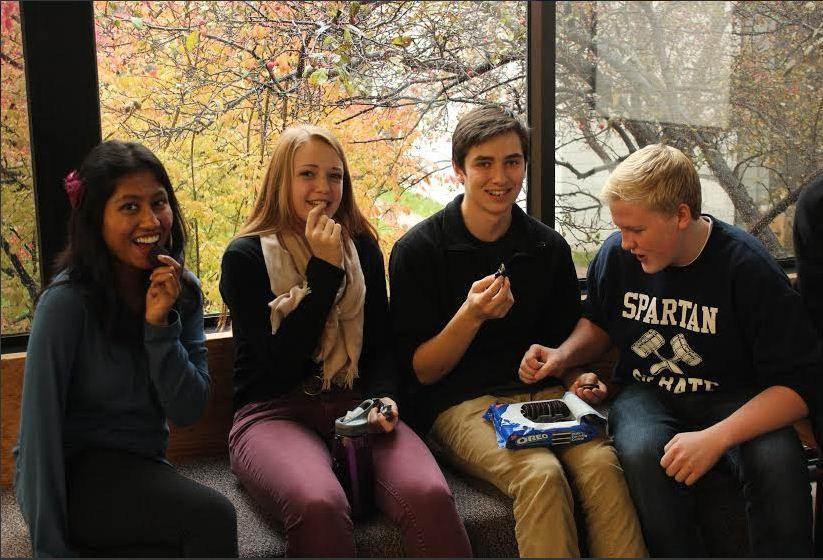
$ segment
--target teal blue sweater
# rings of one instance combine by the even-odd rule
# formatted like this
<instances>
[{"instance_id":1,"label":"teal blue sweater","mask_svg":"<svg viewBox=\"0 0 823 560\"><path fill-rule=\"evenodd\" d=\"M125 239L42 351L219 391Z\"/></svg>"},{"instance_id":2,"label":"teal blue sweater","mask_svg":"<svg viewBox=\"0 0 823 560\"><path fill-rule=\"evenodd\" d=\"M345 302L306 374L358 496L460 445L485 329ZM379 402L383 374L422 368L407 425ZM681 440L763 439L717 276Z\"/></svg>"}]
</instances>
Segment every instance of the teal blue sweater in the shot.
<instances>
[{"instance_id":1,"label":"teal blue sweater","mask_svg":"<svg viewBox=\"0 0 823 560\"><path fill-rule=\"evenodd\" d=\"M77 452L91 448L117 448L164 460L168 437L167 418L177 425L190 425L199 418L209 397L210 382L207 366L202 304L181 313L174 310L170 313L167 326L144 325L144 340L142 348L115 343L107 336L80 289L72 284L59 284L43 292L36 309L26 356L19 439L15 451L15 494L29 529L34 555L40 557L64 557L73 555L67 533L65 461ZM64 273L55 280L66 279Z\"/></svg>"}]
</instances>

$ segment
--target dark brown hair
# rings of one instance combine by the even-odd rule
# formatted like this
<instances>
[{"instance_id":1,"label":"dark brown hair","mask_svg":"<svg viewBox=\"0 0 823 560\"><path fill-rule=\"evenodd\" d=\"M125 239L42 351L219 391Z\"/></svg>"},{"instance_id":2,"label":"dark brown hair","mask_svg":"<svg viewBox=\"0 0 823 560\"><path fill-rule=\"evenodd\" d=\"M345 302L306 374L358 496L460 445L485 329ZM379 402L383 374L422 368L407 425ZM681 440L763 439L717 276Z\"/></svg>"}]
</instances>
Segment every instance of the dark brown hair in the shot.
<instances>
[{"instance_id":1,"label":"dark brown hair","mask_svg":"<svg viewBox=\"0 0 823 560\"><path fill-rule=\"evenodd\" d=\"M488 105L474 109L462 117L459 121L452 136L452 160L460 169L464 169L465 159L471 148L488 140L493 137L511 132L515 132L519 137L524 158L528 162L529 144L529 131L523 122L510 110L504 107L496 105Z\"/></svg>"},{"instance_id":2,"label":"dark brown hair","mask_svg":"<svg viewBox=\"0 0 823 560\"><path fill-rule=\"evenodd\" d=\"M89 303L104 325L104 332L109 332L117 338L130 338L141 325L131 325L142 318L123 317L129 312L117 290L112 256L104 240L102 230L105 205L116 189L118 182L126 176L145 171L149 171L164 188L173 217L170 240L167 249L171 257L184 266L184 250L186 242L186 226L169 177L162 163L149 149L138 143L113 140L99 144L89 152L78 171L78 175L84 186L84 193L78 206L72 209L69 221L67 246L58 256L55 263L55 271L67 271L67 280L90 295ZM181 277L183 290L180 301L199 300L199 290L189 284L185 276ZM146 271L147 282L150 271Z\"/></svg>"}]
</instances>

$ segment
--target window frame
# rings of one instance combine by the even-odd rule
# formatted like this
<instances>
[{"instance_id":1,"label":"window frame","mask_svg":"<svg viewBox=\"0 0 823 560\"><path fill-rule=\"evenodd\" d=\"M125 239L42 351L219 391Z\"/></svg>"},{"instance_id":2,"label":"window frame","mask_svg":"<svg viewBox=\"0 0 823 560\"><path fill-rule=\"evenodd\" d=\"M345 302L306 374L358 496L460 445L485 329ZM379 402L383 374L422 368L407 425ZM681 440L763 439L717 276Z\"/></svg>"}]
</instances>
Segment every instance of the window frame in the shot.
<instances>
[{"instance_id":1,"label":"window frame","mask_svg":"<svg viewBox=\"0 0 823 560\"><path fill-rule=\"evenodd\" d=\"M47 285L54 268L50 265L66 244L70 208L63 190L62 180L102 138L93 2L84 1L21 2L20 8L30 128L33 182L40 260L41 286ZM554 147L555 8L553 3L527 2L527 101L529 126L532 132L528 171L527 213L554 228L555 213L554 160L543 156ZM3 352L25 351L28 334L2 334ZM203 323L208 332L216 329L218 315L208 315ZM794 259L781 259L780 265L794 267ZM580 282L581 290L585 290L585 277Z\"/></svg>"}]
</instances>

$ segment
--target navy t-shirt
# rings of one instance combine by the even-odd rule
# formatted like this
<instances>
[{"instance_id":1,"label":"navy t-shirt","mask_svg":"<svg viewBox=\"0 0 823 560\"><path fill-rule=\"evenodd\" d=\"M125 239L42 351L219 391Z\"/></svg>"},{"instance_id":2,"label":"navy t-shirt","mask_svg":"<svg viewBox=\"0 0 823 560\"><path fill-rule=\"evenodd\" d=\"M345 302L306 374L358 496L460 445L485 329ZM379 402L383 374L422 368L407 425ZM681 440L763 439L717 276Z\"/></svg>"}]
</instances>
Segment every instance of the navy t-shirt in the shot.
<instances>
[{"instance_id":1,"label":"navy t-shirt","mask_svg":"<svg viewBox=\"0 0 823 560\"><path fill-rule=\"evenodd\" d=\"M606 331L621 351L614 376L619 383L643 382L675 395L743 389L761 390L769 386L780 385L792 388L810 405L821 368L821 348L799 295L791 286L786 275L757 239L737 228L708 216L714 222L709 238L699 257L687 266L670 266L654 274L644 274L640 262L629 252L622 249L619 231L608 238L588 268L588 298L584 304L584 316Z\"/></svg>"}]
</instances>

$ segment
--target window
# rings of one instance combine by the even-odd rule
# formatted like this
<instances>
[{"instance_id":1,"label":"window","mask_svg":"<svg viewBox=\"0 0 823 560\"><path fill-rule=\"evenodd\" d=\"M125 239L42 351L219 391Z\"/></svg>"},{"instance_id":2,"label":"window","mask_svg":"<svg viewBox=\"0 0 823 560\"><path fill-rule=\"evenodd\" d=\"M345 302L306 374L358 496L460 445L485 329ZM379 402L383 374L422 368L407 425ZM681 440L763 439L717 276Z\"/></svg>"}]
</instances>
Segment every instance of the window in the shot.
<instances>
[{"instance_id":1,"label":"window","mask_svg":"<svg viewBox=\"0 0 823 560\"><path fill-rule=\"evenodd\" d=\"M26 332L29 328L34 308L34 301L39 290L40 278L29 134L19 2L3 0L0 4L0 50L2 54L0 58L0 179L2 183L2 216L0 266L2 277L2 333L7 334Z\"/></svg>"},{"instance_id":2,"label":"window","mask_svg":"<svg viewBox=\"0 0 823 560\"><path fill-rule=\"evenodd\" d=\"M345 146L360 207L378 229L384 254L411 225L443 207L459 191L451 173L450 134L460 114L480 103L502 102L526 117L526 2L138 2L95 2L95 18L103 137L138 139L155 152L168 168L192 232L186 263L202 280L208 312L220 311L218 285L221 256L229 240L244 223L268 165L271 149L280 131L294 123L319 124L333 130Z\"/></svg>"},{"instance_id":3,"label":"window","mask_svg":"<svg viewBox=\"0 0 823 560\"><path fill-rule=\"evenodd\" d=\"M608 211L596 197L610 171L631 152L650 143L665 142L688 153L697 166L703 184L703 210L755 234L776 258L792 256L792 206L802 188L823 165L823 102L818 89L823 80L823 51L819 38L823 17L823 4L815 2L563 2L556 5L556 67L555 176L557 227L573 247L579 276L585 276L586 266L599 245L613 229Z\"/></svg>"}]
</instances>

